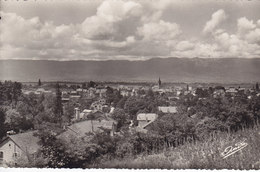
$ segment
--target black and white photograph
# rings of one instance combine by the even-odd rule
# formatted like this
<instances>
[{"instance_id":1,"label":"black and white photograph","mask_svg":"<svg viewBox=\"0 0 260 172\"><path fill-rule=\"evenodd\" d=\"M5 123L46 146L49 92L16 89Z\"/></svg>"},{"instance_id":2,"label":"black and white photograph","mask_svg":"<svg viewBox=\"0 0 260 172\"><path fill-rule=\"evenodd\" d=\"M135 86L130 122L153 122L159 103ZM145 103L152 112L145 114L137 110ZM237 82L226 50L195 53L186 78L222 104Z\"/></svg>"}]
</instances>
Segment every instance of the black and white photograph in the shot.
<instances>
[{"instance_id":1,"label":"black and white photograph","mask_svg":"<svg viewBox=\"0 0 260 172\"><path fill-rule=\"evenodd\" d=\"M0 0L0 171L9 169L18 170L37 168L41 170L52 169L62 170L123 169L143 170L147 169L230 170L260 170L260 0Z\"/></svg>"}]
</instances>

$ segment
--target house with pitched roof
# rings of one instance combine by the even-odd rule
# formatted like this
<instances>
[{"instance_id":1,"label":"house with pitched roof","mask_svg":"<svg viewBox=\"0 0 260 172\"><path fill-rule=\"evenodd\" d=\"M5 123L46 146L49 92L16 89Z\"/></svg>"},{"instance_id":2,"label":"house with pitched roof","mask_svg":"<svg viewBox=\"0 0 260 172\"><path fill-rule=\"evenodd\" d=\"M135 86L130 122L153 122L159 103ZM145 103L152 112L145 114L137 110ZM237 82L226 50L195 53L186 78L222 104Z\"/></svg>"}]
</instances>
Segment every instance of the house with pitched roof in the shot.
<instances>
[{"instance_id":1,"label":"house with pitched roof","mask_svg":"<svg viewBox=\"0 0 260 172\"><path fill-rule=\"evenodd\" d=\"M88 109L84 109L81 113L80 110L77 106L74 110L75 114L74 120L84 119L87 118L88 115L94 112L95 111Z\"/></svg>"},{"instance_id":2,"label":"house with pitched roof","mask_svg":"<svg viewBox=\"0 0 260 172\"><path fill-rule=\"evenodd\" d=\"M136 130L140 132L147 132L146 127L155 121L158 117L158 115L154 113L141 113L137 115L138 126L137 126Z\"/></svg>"},{"instance_id":3,"label":"house with pitched roof","mask_svg":"<svg viewBox=\"0 0 260 172\"><path fill-rule=\"evenodd\" d=\"M107 106L106 101L105 99L99 99L99 100L92 103L90 107L90 109L97 111L102 111L107 108L108 108L108 104Z\"/></svg>"},{"instance_id":4,"label":"house with pitched roof","mask_svg":"<svg viewBox=\"0 0 260 172\"><path fill-rule=\"evenodd\" d=\"M86 120L78 122L66 127L66 130L60 134L59 134L58 138L64 139L67 140L73 138L81 137L85 137L90 133L108 132L112 137L114 135L116 131L117 123L116 121L110 118L100 118L98 119L90 120Z\"/></svg>"},{"instance_id":5,"label":"house with pitched roof","mask_svg":"<svg viewBox=\"0 0 260 172\"><path fill-rule=\"evenodd\" d=\"M158 110L164 113L177 113L177 107L175 106L158 106Z\"/></svg>"},{"instance_id":6,"label":"house with pitched roof","mask_svg":"<svg viewBox=\"0 0 260 172\"><path fill-rule=\"evenodd\" d=\"M41 140L38 137L34 136L35 131L28 131L30 132L21 133L13 135L10 135L3 140L0 144L0 166L2 166L15 165L18 161L22 159L26 161L28 160L28 156L32 156L40 149L40 145L37 143Z\"/></svg>"}]
</instances>

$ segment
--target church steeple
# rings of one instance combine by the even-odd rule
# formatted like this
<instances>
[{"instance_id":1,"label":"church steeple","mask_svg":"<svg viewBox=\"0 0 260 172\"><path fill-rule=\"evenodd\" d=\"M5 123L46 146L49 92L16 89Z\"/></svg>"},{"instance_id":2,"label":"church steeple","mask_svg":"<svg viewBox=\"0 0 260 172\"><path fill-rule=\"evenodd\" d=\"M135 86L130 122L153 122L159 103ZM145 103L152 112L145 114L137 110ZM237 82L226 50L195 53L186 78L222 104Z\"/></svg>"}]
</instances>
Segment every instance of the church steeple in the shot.
<instances>
[{"instance_id":1,"label":"church steeple","mask_svg":"<svg viewBox=\"0 0 260 172\"><path fill-rule=\"evenodd\" d=\"M161 81L159 76L158 85L159 89L161 86Z\"/></svg>"}]
</instances>

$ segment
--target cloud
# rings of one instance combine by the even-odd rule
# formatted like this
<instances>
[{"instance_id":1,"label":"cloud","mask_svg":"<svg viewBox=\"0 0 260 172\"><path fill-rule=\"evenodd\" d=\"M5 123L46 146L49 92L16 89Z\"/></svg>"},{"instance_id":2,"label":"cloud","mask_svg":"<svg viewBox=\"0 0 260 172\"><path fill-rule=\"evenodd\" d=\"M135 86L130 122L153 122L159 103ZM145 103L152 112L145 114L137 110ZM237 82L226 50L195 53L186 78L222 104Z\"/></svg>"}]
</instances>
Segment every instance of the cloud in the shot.
<instances>
[{"instance_id":1,"label":"cloud","mask_svg":"<svg viewBox=\"0 0 260 172\"><path fill-rule=\"evenodd\" d=\"M137 17L141 16L142 12L142 6L138 3L131 1L123 2L125 1L116 1L118 2L112 1L105 1L98 7L97 12L97 16L98 16L107 20L107 21L114 22L122 20L125 18L130 17Z\"/></svg>"},{"instance_id":2,"label":"cloud","mask_svg":"<svg viewBox=\"0 0 260 172\"><path fill-rule=\"evenodd\" d=\"M103 56L105 58L107 54L116 55L117 51L121 51L121 49L125 49L135 43L135 37L132 33L137 31L129 29L129 31L121 27L128 27L123 23L128 22L129 27L135 22L135 18L141 19L142 8L140 4L133 2L116 1L118 3L112 3L115 1L104 1L99 7L96 14L90 17L87 17L83 23L66 25L56 25L49 21L42 22L38 17L26 19L14 13L9 13L1 12L1 16L3 17L3 21L0 26L1 36L1 47L0 47L2 58L6 59L13 58L13 59L20 58L33 59L31 58L46 59L68 59L72 60L81 59L89 59L89 56L95 57L95 52L97 56ZM127 31L123 33L119 29ZM9 27L11 26L18 26L16 27Z\"/></svg>"},{"instance_id":3,"label":"cloud","mask_svg":"<svg viewBox=\"0 0 260 172\"><path fill-rule=\"evenodd\" d=\"M257 27L256 29L251 31L247 34L245 35L245 39L248 40L249 43L253 43L254 44L255 43L259 45L260 45L260 25L258 29Z\"/></svg>"},{"instance_id":4,"label":"cloud","mask_svg":"<svg viewBox=\"0 0 260 172\"><path fill-rule=\"evenodd\" d=\"M214 34L214 38L216 42L219 46L221 51L223 51L222 55L223 54L228 57L228 56L235 57L259 57L260 43L260 26L259 29L256 23L255 25L253 20L249 20L245 17L244 17L237 19L237 33L235 33L231 34L224 31L222 32L215 32Z\"/></svg>"},{"instance_id":5,"label":"cloud","mask_svg":"<svg viewBox=\"0 0 260 172\"><path fill-rule=\"evenodd\" d=\"M219 10L212 14L211 18L212 19L208 21L205 26L203 30L204 33L208 33L213 32L216 27L227 18L225 11L222 9Z\"/></svg>"},{"instance_id":6,"label":"cloud","mask_svg":"<svg viewBox=\"0 0 260 172\"><path fill-rule=\"evenodd\" d=\"M81 26L82 32L86 38L93 39L101 40L105 40L109 39L122 41L126 37L132 35L134 31L130 29L120 29L126 25L133 29L140 24L141 17L143 13L143 10L141 5L135 2L130 1L126 2L122 1L105 1L98 7L96 15L89 17L85 19Z\"/></svg>"},{"instance_id":7,"label":"cloud","mask_svg":"<svg viewBox=\"0 0 260 172\"><path fill-rule=\"evenodd\" d=\"M55 59L60 60L69 59L73 60L82 59L89 59L94 57L99 59L113 57L129 57L138 59L140 56L144 57L162 55L167 56L172 45L174 45L177 38L182 32L178 24L161 20L157 10L152 9L148 12L144 10L143 4L131 1L116 1L108 0L101 3L97 10L96 14L86 18L82 23L66 25L56 25L50 21L46 21L42 22L39 18L26 19L13 13L3 13L4 22L1 26L2 44L1 50L4 55L2 58L22 58ZM20 26L11 28L8 26L17 24ZM11 52L9 54L7 50Z\"/></svg>"},{"instance_id":8,"label":"cloud","mask_svg":"<svg viewBox=\"0 0 260 172\"><path fill-rule=\"evenodd\" d=\"M239 18L237 21L237 24L238 34L242 36L244 36L244 34L254 29L255 29L256 26L253 22L253 20L249 20L245 17L241 17L243 18Z\"/></svg>"},{"instance_id":9,"label":"cloud","mask_svg":"<svg viewBox=\"0 0 260 172\"><path fill-rule=\"evenodd\" d=\"M144 38L142 39L149 41L153 40L158 41L163 41L175 39L182 31L180 29L179 25L175 23L171 23L161 20L157 23L153 22L144 24L143 26L138 28L137 30L137 34L142 37Z\"/></svg>"},{"instance_id":10,"label":"cloud","mask_svg":"<svg viewBox=\"0 0 260 172\"><path fill-rule=\"evenodd\" d=\"M0 26L1 32L1 42L4 44L8 44L12 46L21 47L29 49L41 49L56 48L61 47L68 46L72 36L76 31L73 25L63 25L57 26L50 22L41 22L39 18L35 17L30 19L25 19L13 13L7 13L1 12L2 18L2 22Z\"/></svg>"},{"instance_id":11,"label":"cloud","mask_svg":"<svg viewBox=\"0 0 260 172\"><path fill-rule=\"evenodd\" d=\"M220 28L218 29L213 29L209 34L210 39L204 40L197 39L195 40L183 40L179 42L171 53L172 56L183 57L190 57L221 58L231 57L250 58L259 58L260 52L260 27L257 23L256 25L253 20L249 20L245 17L237 19L237 29L236 27L237 32L233 33L229 33L225 30Z\"/></svg>"},{"instance_id":12,"label":"cloud","mask_svg":"<svg viewBox=\"0 0 260 172\"><path fill-rule=\"evenodd\" d=\"M171 56L184 57L202 57L206 58L213 57L258 57L260 48L260 20L256 21L250 20L245 17L237 19L237 24L234 33L221 28L221 24L226 18L226 13L221 9L212 14L210 21L206 22L203 32L207 34L207 39L202 38L197 35L191 37L186 34L187 30L182 30L183 25L172 20L167 20L163 11L174 4L167 0L156 7L156 3L151 3L136 1L129 1L117 0L119 1L106 0L101 3L93 15L86 17L82 22L71 24L56 24L52 21L43 21L40 17L25 18L14 13L1 12L2 20L0 27L1 40L0 43L1 59L35 59L68 60L91 60L122 59L137 60L155 57L167 57Z\"/></svg>"},{"instance_id":13,"label":"cloud","mask_svg":"<svg viewBox=\"0 0 260 172\"><path fill-rule=\"evenodd\" d=\"M256 25L253 20L249 20L245 17L244 17L237 19L237 33L240 38L245 40L249 43L253 44L257 44L260 45L260 21L259 19L256 23Z\"/></svg>"},{"instance_id":14,"label":"cloud","mask_svg":"<svg viewBox=\"0 0 260 172\"><path fill-rule=\"evenodd\" d=\"M257 22L257 26L260 27L260 18Z\"/></svg>"},{"instance_id":15,"label":"cloud","mask_svg":"<svg viewBox=\"0 0 260 172\"><path fill-rule=\"evenodd\" d=\"M247 29L243 29L243 37L241 34L242 32L239 32L231 34L223 30L218 30L214 33L213 34L213 40L215 44L219 47L215 50L219 52L219 56L226 57L244 57L242 58L251 57L259 57L259 52L260 46L255 43L259 42L259 37L256 36L260 34L259 29L251 30L255 27L247 27ZM241 30L241 25L240 26L238 23L237 30ZM246 32L244 31L247 30Z\"/></svg>"},{"instance_id":16,"label":"cloud","mask_svg":"<svg viewBox=\"0 0 260 172\"><path fill-rule=\"evenodd\" d=\"M179 42L176 46L176 50L181 51L185 51L190 50L194 48L194 43L192 43L189 41L186 40L184 41Z\"/></svg>"}]
</instances>

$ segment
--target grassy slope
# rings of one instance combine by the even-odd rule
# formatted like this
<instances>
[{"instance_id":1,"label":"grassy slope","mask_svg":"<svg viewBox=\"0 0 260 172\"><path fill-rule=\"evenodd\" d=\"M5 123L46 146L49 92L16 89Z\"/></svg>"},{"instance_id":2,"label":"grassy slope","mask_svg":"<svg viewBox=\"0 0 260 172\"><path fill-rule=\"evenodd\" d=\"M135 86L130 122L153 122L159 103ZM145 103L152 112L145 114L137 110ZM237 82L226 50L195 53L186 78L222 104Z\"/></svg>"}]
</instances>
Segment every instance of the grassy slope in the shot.
<instances>
[{"instance_id":1,"label":"grassy slope","mask_svg":"<svg viewBox=\"0 0 260 172\"><path fill-rule=\"evenodd\" d=\"M223 133L217 134L211 137L208 141L193 143L187 143L184 145L172 149L166 150L159 154L154 154L146 156L140 156L136 159L130 158L126 158L122 160L112 160L108 162L104 162L96 167L109 168L137 168L141 169L146 168L157 168L180 169L203 169L260 169L260 126L251 129L246 129L232 134L228 133ZM220 155L226 147L231 146L235 147L235 144L243 140L249 144L243 149L224 159Z\"/></svg>"}]
</instances>

